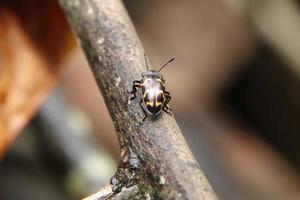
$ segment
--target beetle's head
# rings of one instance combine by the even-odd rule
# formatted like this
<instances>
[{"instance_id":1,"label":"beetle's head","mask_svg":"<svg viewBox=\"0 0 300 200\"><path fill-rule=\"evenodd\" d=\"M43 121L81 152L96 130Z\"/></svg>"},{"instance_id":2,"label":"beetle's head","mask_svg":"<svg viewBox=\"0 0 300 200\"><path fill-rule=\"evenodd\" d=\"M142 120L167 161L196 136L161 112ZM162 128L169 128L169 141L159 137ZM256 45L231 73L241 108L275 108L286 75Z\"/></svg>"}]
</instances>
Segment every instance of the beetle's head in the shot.
<instances>
[{"instance_id":1,"label":"beetle's head","mask_svg":"<svg viewBox=\"0 0 300 200\"><path fill-rule=\"evenodd\" d=\"M145 61L146 67L148 71L147 72L143 72L142 74L143 78L145 76L154 76L158 78L162 78L162 75L160 73L161 70L175 59L173 58L171 59L166 63L159 68L159 70L149 70L148 60L146 54L144 54Z\"/></svg>"},{"instance_id":2,"label":"beetle's head","mask_svg":"<svg viewBox=\"0 0 300 200\"><path fill-rule=\"evenodd\" d=\"M142 77L157 78L161 78L162 80L162 75L157 71L153 70L149 70L147 71L142 73Z\"/></svg>"}]
</instances>

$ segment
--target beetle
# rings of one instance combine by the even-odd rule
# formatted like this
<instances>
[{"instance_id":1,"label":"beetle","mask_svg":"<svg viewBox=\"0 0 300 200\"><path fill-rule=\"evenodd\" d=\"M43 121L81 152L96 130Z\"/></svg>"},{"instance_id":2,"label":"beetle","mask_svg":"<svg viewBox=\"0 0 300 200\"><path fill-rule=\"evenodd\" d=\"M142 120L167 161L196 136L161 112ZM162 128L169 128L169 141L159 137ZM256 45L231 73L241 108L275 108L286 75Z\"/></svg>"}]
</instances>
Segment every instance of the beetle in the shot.
<instances>
[{"instance_id":1,"label":"beetle","mask_svg":"<svg viewBox=\"0 0 300 200\"><path fill-rule=\"evenodd\" d=\"M168 104L171 99L171 96L169 92L165 90L165 81L160 73L161 70L174 60L174 58L171 59L157 70L149 69L148 60L146 54L144 54L145 63L146 65L147 71L142 73L142 76L141 80L137 80L133 81L132 89L133 90L129 93L134 95L129 99L132 100L137 97L136 92L139 87L142 91L142 97L139 103L145 115L143 119L140 123L142 123L146 120L147 116L155 117L160 115L161 111L164 111L172 116L173 114Z\"/></svg>"}]
</instances>

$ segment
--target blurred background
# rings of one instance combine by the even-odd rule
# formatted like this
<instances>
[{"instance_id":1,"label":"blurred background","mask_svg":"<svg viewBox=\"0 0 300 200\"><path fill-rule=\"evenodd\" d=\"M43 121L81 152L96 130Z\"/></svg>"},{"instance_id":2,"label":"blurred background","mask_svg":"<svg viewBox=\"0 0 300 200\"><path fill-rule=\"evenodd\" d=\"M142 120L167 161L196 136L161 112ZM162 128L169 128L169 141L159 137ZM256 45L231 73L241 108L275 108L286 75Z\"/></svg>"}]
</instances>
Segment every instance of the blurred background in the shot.
<instances>
[{"instance_id":1,"label":"blurred background","mask_svg":"<svg viewBox=\"0 0 300 200\"><path fill-rule=\"evenodd\" d=\"M300 2L291 0L191 0L187 2L176 0L169 1L123 0L153 67L157 67L172 57L176 58L175 62L163 71L167 86L172 95L171 107L186 139L200 165L203 169L219 198L223 200L263 200L300 199L300 62ZM118 143L110 117L82 52L78 46L56 1L36 0L0 0L0 196L0 200L80 199L96 191L107 183L116 170L119 156Z\"/></svg>"}]
</instances>

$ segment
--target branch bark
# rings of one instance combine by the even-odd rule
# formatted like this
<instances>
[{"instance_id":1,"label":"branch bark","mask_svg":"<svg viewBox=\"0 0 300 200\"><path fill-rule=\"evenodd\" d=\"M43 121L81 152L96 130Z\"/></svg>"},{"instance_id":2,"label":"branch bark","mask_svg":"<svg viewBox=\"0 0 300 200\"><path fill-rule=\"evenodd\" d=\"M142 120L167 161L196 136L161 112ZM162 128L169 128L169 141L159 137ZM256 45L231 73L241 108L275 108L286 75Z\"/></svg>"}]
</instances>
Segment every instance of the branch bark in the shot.
<instances>
[{"instance_id":1,"label":"branch bark","mask_svg":"<svg viewBox=\"0 0 300 200\"><path fill-rule=\"evenodd\" d=\"M121 1L117 0L60 0L61 5L70 24L87 58L91 69L104 98L114 124L121 148L121 159L117 172L111 180L111 193L110 197L134 187L138 187L140 199L186 199L217 199L215 194L187 145L174 118L164 113L156 119L148 118L142 126L137 125L143 117L143 112L139 106L138 100L128 102L128 93L134 80L140 79L142 71L146 71L143 57L144 51L126 11ZM104 192L99 192L89 199L98 199ZM107 188L102 191L107 193Z\"/></svg>"}]
</instances>

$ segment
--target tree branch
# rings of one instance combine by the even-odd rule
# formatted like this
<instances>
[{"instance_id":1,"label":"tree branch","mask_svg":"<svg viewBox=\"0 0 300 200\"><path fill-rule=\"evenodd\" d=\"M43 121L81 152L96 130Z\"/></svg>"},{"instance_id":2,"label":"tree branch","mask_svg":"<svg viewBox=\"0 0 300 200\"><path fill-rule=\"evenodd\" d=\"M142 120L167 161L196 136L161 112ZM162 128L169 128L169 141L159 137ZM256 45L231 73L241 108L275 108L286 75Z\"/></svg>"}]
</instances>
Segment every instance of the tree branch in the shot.
<instances>
[{"instance_id":1,"label":"tree branch","mask_svg":"<svg viewBox=\"0 0 300 200\"><path fill-rule=\"evenodd\" d=\"M144 198L151 197L151 199L217 199L210 185L199 167L187 145L173 117L164 113L156 119L148 118L142 126L137 125L143 117L143 112L139 106L138 100L128 102L128 92L131 88L133 81L141 78L141 73L146 71L143 55L144 51L126 11L121 1L115 0L60 0L61 5L70 24L88 60L91 69L104 98L114 124L121 148L121 159L118 170L111 180L111 187L113 195L132 187L137 187L140 193ZM90 199L97 199L97 193L95 198Z\"/></svg>"}]
</instances>

